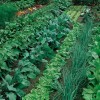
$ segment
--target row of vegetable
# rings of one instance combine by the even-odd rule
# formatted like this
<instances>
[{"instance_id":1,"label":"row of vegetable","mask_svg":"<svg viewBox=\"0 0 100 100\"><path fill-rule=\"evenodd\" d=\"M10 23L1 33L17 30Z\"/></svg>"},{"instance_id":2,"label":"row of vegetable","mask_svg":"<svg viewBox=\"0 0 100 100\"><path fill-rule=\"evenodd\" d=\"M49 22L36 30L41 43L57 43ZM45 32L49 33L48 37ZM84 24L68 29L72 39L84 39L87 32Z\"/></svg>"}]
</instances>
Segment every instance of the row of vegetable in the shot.
<instances>
[{"instance_id":1,"label":"row of vegetable","mask_svg":"<svg viewBox=\"0 0 100 100\"><path fill-rule=\"evenodd\" d=\"M59 78L61 74L60 72L62 68L66 63L66 58L67 60L69 56L69 52L71 48L71 47L73 44L73 43L76 39L76 37L75 37L79 27L77 26L79 25L75 25L74 28L67 36L64 40L63 43L60 48L57 52L57 54L55 56L46 67L46 70L44 70L43 75L44 76L40 77L39 82L34 90L34 87L31 91L31 93L30 93L24 97L23 96L23 100L49 100L50 93L52 89L52 87L54 83L55 80L59 79Z\"/></svg>"},{"instance_id":2,"label":"row of vegetable","mask_svg":"<svg viewBox=\"0 0 100 100\"><path fill-rule=\"evenodd\" d=\"M86 20L87 20L86 24L84 26L82 25L74 26L73 30L68 35L61 46L60 51L59 49L56 55L46 67L46 69L43 74L43 75L39 80L38 85L37 83L36 88L33 88L29 94L24 97L23 96L23 100L76 100L74 99L78 100L79 99L79 95L82 95L82 94L78 94L80 87L82 92L83 88L81 88L83 83L86 79L87 78L86 73L88 73L89 84L87 89L84 89L83 93L83 97L86 100L99 100L100 98L100 90L99 85L100 77L99 73L100 69L100 57L99 59L100 47L99 43L100 41L99 36L100 28L98 27L94 30L96 30L94 34L95 35L92 35L92 23L91 18L88 16ZM62 67L64 67L63 75L63 83L61 78L61 82L60 84L57 80L61 77L61 71ZM91 47L91 40L92 36L93 36L93 42L95 45L93 44ZM52 97L50 99L50 96L52 92L54 93ZM54 91L55 91L56 89L57 93L56 96ZM88 63L91 66L87 67ZM71 60L71 64L70 65L69 60ZM89 71L86 70L90 67ZM90 53L91 55L92 53L92 58L91 57ZM92 59L93 59L92 63L91 60ZM67 68L65 67L63 66L67 66ZM67 65L66 63L67 60ZM91 50L92 48L92 52Z\"/></svg>"},{"instance_id":3,"label":"row of vegetable","mask_svg":"<svg viewBox=\"0 0 100 100\"><path fill-rule=\"evenodd\" d=\"M35 5L38 6L36 3L37 0L33 1L35 0L6 0L4 4L4 1L3 2L2 6L1 4L0 7L0 28L5 28L6 24L5 26L5 22L8 22L13 19L14 16L15 18L16 13L22 10L24 10L31 7L34 7ZM40 0L41 4L40 2L41 5L44 1L45 4L49 3L49 0ZM31 8L32 10L34 9L32 8Z\"/></svg>"},{"instance_id":4,"label":"row of vegetable","mask_svg":"<svg viewBox=\"0 0 100 100\"><path fill-rule=\"evenodd\" d=\"M84 89L83 94L84 99L87 100L100 100L100 23L98 26L97 24L95 28L94 26L93 33L94 33L92 38L93 42L90 46L91 50L89 51L91 59L89 65L89 69L87 73L88 81L89 79L88 87Z\"/></svg>"},{"instance_id":5,"label":"row of vegetable","mask_svg":"<svg viewBox=\"0 0 100 100\"><path fill-rule=\"evenodd\" d=\"M5 24L3 19L3 22L0 22L1 26L4 22L4 26L0 30L0 100L22 100L20 99L27 100L75 100L79 100L79 97L77 95L80 87L82 87L82 84L88 76L89 83L88 81L88 87L84 89L83 93L83 98L86 100L99 100L100 98L100 56L100 35L99 37L100 30L99 26L93 29L97 33L91 34L92 26L91 18L87 15L85 24L76 24L72 25L70 18L76 23L78 18L85 7L83 6L74 6L70 7L67 11L68 17L65 10L71 5L67 0L54 0L51 4L40 9L31 14L23 15L25 16L14 17L13 21L10 22L6 21L10 19L10 15L6 20ZM11 3L20 9L25 9L33 4L34 0L26 0L25 2L22 0ZM27 89L30 85L31 87L30 93L26 94L24 89ZM34 81L40 75L38 82L34 84L30 81ZM1 12L1 18L4 18ZM44 69L43 73L42 74L41 69ZM53 94L54 98L49 96ZM16 12L17 11L13 11L12 15ZM91 45L91 40L94 43ZM50 0L46 0L47 3ZM86 77L86 72L88 73ZM93 39L90 38L93 36ZM62 75L63 73L63 77L61 77ZM90 69L87 71L88 68ZM64 69L64 71L61 70Z\"/></svg>"},{"instance_id":6,"label":"row of vegetable","mask_svg":"<svg viewBox=\"0 0 100 100\"><path fill-rule=\"evenodd\" d=\"M48 100L50 99L50 95L52 91L53 87L54 88L53 86L56 80L58 80L60 78L61 72L60 72L63 66L64 67L66 64L66 59L67 61L70 57L70 54L71 48L73 44L76 40L76 35L77 37L80 28L79 25L76 24L71 32L69 32L69 33L63 42L63 43L60 48L60 50L58 50L56 55L55 56L46 67L46 70L44 72L42 77L40 77L39 81L36 86L36 87L31 90L31 93L30 93L24 97L23 96L23 100ZM58 84L54 85L57 86L57 85ZM64 100L66 100L65 97ZM80 11L81 12L83 9ZM79 8L78 10L80 10ZM56 99L58 100L58 98Z\"/></svg>"},{"instance_id":7,"label":"row of vegetable","mask_svg":"<svg viewBox=\"0 0 100 100\"><path fill-rule=\"evenodd\" d=\"M69 8L67 12L67 14L74 22L78 22L77 21L82 12L85 12L83 11L87 8L84 6L73 6L69 7Z\"/></svg>"},{"instance_id":8,"label":"row of vegetable","mask_svg":"<svg viewBox=\"0 0 100 100\"><path fill-rule=\"evenodd\" d=\"M58 80L56 81L53 89L57 91L54 96L55 97L50 100L80 100L80 98L81 94L79 94L79 90L83 91L82 90L82 86L85 81L86 77L86 75L87 67L86 67L89 60L88 58L89 58L87 51L88 53L88 46L91 41L90 42L91 38L91 31L92 23L90 19L89 21L90 17L85 24L79 24L79 26L76 36L76 42L75 40L72 46L70 51L69 52L70 56L69 54L69 60L67 60L67 63L63 69L65 71L62 71L62 76L61 80Z\"/></svg>"},{"instance_id":9,"label":"row of vegetable","mask_svg":"<svg viewBox=\"0 0 100 100\"><path fill-rule=\"evenodd\" d=\"M29 80L31 79L35 79L40 73L40 68L42 63L46 63L53 57L54 57L56 50L59 49L61 41L66 35L68 32L69 34L69 23L70 21L66 14L62 14L62 10L60 9L61 7L59 3L57 3L56 2L57 6L55 6L55 2L54 4L48 5L48 6L37 11L32 14L20 17L16 19L10 23L6 24L6 25L5 29L1 29L0 31L4 33L1 33L0 56L0 82L1 80L0 87L0 99L7 99L12 100L21 99L25 94L26 93L22 90L27 87L31 84ZM67 7L66 5L64 9Z\"/></svg>"},{"instance_id":10,"label":"row of vegetable","mask_svg":"<svg viewBox=\"0 0 100 100\"><path fill-rule=\"evenodd\" d=\"M5 5L13 6L11 5L15 6L18 10L24 9L29 7L34 6L35 2L34 0L14 0L16 1L12 0L6 0L4 4L4 0L3 2L2 6L3 5L7 6Z\"/></svg>"}]
</instances>

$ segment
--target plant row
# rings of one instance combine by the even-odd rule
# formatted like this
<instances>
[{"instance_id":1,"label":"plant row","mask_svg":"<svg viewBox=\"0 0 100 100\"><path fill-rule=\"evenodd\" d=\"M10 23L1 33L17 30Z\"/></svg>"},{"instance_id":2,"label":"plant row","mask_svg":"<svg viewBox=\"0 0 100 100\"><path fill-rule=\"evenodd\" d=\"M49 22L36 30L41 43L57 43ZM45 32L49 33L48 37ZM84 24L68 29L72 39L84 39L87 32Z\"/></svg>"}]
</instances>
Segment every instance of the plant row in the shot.
<instances>
[{"instance_id":1,"label":"plant row","mask_svg":"<svg viewBox=\"0 0 100 100\"><path fill-rule=\"evenodd\" d=\"M12 0L8 0L7 2L7 0L3 3L1 4L6 6L7 5L11 5L15 6L17 10L21 10L29 7L34 6L35 2L34 0L15 0L17 1Z\"/></svg>"},{"instance_id":2,"label":"plant row","mask_svg":"<svg viewBox=\"0 0 100 100\"><path fill-rule=\"evenodd\" d=\"M60 72L62 68L66 63L66 60L69 56L70 47L72 46L74 41L75 41L76 38L75 37L76 34L75 33L77 32L78 28L76 25L74 28L67 36L64 40L62 46L61 44L60 50L58 50L56 55L55 56L49 63L46 67L46 69L43 73L43 75L41 78L40 76L39 83L38 82L36 88L34 88L30 91L32 92L30 93L24 97L23 96L23 100L49 100L50 93L52 90L52 86L55 80L56 80L60 77L61 73Z\"/></svg>"},{"instance_id":3,"label":"plant row","mask_svg":"<svg viewBox=\"0 0 100 100\"><path fill-rule=\"evenodd\" d=\"M45 24L45 26L43 26L44 23L39 26L37 24L35 25L33 24L25 26L23 30L19 31L18 32L18 33L14 35L14 38L12 38L5 42L0 50L1 54L0 52L1 58L0 57L1 62L2 63L0 64L5 66L1 66L1 68L5 68L6 67L5 64L7 62L5 62L8 58L11 59L15 56L16 56L17 54L18 56L21 51L26 49L27 47L28 49L29 44L32 48L32 44L36 45L38 43L39 45L43 44L42 42L46 43L44 42L47 41L48 39L48 42L54 42L59 45L59 44L56 40L57 37L58 39L64 36L66 31L67 31L69 30L65 28L68 28L68 23L67 25L68 18L64 17L66 16L61 16L58 18L54 18L56 19L52 21L51 18L49 22L49 17L47 21L48 25ZM53 31L53 34L50 34L51 31ZM48 37L47 40L46 39L45 37ZM61 28L60 26L61 24L62 26ZM65 18L64 19L64 20L61 19ZM16 51L16 52L14 51L15 49ZM51 37L53 38L48 38ZM57 26L58 24L59 26ZM54 36L55 34L55 38ZM32 37L33 35L33 39ZM42 38L43 37L45 38ZM54 38L56 39L53 39Z\"/></svg>"},{"instance_id":4,"label":"plant row","mask_svg":"<svg viewBox=\"0 0 100 100\"><path fill-rule=\"evenodd\" d=\"M68 14L70 18L75 22L77 22L78 19L82 12L84 12L85 6L73 6L69 7L69 9L67 11L67 16Z\"/></svg>"},{"instance_id":5,"label":"plant row","mask_svg":"<svg viewBox=\"0 0 100 100\"><path fill-rule=\"evenodd\" d=\"M69 27L68 22L69 24L69 19L64 15L66 14L62 14L62 15L54 17L44 16L40 19L37 19L41 22L42 18L43 19L42 23L39 25L36 23L32 24L32 18L31 21L29 16L28 21L30 20L29 24L24 27L25 28L21 30L13 37L15 38L11 38L3 44L1 49L0 50L0 77L1 83L0 98L6 98L4 99L14 100L19 99L26 94L22 90L30 85L29 79L35 79L36 77L40 72L39 68L41 64L47 62L47 59L51 59L55 54L54 52L60 47L61 40L69 31ZM45 18L47 18L46 23L43 23L43 22ZM53 18L55 19L52 19Z\"/></svg>"},{"instance_id":6,"label":"plant row","mask_svg":"<svg viewBox=\"0 0 100 100\"><path fill-rule=\"evenodd\" d=\"M59 8L62 8L62 6L57 6L60 4L54 3L51 4L45 7L34 12L34 13L19 17L14 20L15 21L10 22L6 22L5 29L1 29L0 32L1 32L0 37L1 40L0 41L1 43L0 44L4 45L2 44L6 42L6 41L15 37L25 29L25 27L33 25L35 29L36 28L41 29L39 28L46 26L48 24L48 20L55 19L53 18L59 16L62 12L63 11Z\"/></svg>"},{"instance_id":7,"label":"plant row","mask_svg":"<svg viewBox=\"0 0 100 100\"><path fill-rule=\"evenodd\" d=\"M56 91L51 99L52 100L78 100L80 99L80 95L78 94L80 90L81 90L83 85L86 78L86 75L87 67L86 67L89 60L88 51L89 47L88 46L91 41L91 30L92 24L91 20L88 20L91 18L88 18L87 22L84 25L84 26L80 24L78 29L76 37L76 41L74 42L72 47L70 51L69 52L70 56L69 57L69 61L68 59L67 63L63 69L65 71L62 71L62 78L61 76L59 80L56 80L55 85L54 83L53 90L55 90Z\"/></svg>"},{"instance_id":8,"label":"plant row","mask_svg":"<svg viewBox=\"0 0 100 100\"><path fill-rule=\"evenodd\" d=\"M49 5L43 8L38 10L31 14L26 14L28 15L18 17L14 19L14 20L10 22L6 22L5 24L5 28L0 30L1 33L0 38L2 39L1 44L4 42L6 42L9 38L13 38L16 36L13 34L16 34L16 32L19 32L23 30L25 26L29 25L33 24L32 25L37 23L39 27L42 23L43 20L44 23L48 23L48 20L52 19L53 17L54 19L54 16L51 11L51 10L56 9L54 6L54 4L50 4L52 5ZM47 16L48 14L48 18ZM45 22L44 20L45 18Z\"/></svg>"},{"instance_id":9,"label":"plant row","mask_svg":"<svg viewBox=\"0 0 100 100\"><path fill-rule=\"evenodd\" d=\"M86 100L100 100L100 29L99 24L98 26L94 28L93 42L95 42L89 46L91 46L90 54L90 58L91 56L92 58L89 64L89 69L87 73L87 75L89 82L87 88L84 89L83 94L83 98Z\"/></svg>"},{"instance_id":10,"label":"plant row","mask_svg":"<svg viewBox=\"0 0 100 100\"><path fill-rule=\"evenodd\" d=\"M5 0L7 1L5 2L4 3L0 5L0 21L1 19L0 24L0 28L5 28L6 24L5 26L5 22L8 22L13 19L14 16L15 18L16 13L20 10L27 8L32 7L35 5L35 1L33 0L19 0L21 1L17 0L13 2L11 1L13 0L7 0L9 1Z\"/></svg>"},{"instance_id":11,"label":"plant row","mask_svg":"<svg viewBox=\"0 0 100 100\"><path fill-rule=\"evenodd\" d=\"M5 22L8 22L13 20L14 18L12 17L16 17L15 16L18 11L19 10L27 8L31 6L33 6L34 2L34 0L19 0L21 1L12 2L8 2L1 5L0 6L0 21L1 19L0 24L0 28L5 28L6 24L5 26ZM51 6L51 8L52 8L52 7Z\"/></svg>"},{"instance_id":12,"label":"plant row","mask_svg":"<svg viewBox=\"0 0 100 100\"><path fill-rule=\"evenodd\" d=\"M5 91L5 94L7 90L11 91L20 93L20 92L16 90L16 91L13 89L17 87L19 90L19 88L21 89L29 85L29 82L26 81L28 77L29 78L35 79L37 77L35 76L39 74L39 69L37 69L36 65L40 64L40 63L45 61L48 57L49 60L54 54L54 49L55 49L59 48L60 44L60 41L59 41L62 37L66 35L65 33L69 33L68 32L69 29L65 26L67 25L66 22L67 18L66 17L64 23L60 22L60 21L54 25L52 31L51 29L52 25L49 25L48 28L44 28L45 30L40 31L32 35L32 31L28 30L26 34L28 35L28 31L30 35L30 31L31 33L31 35L28 37L26 37L25 33L21 36L6 43L6 46L5 44L3 49L2 47L0 51L1 56L0 60L1 68L1 73L0 75L3 81L4 85L5 86L9 89L6 89L8 90L2 88L3 92ZM8 86L5 82L6 81L6 83L8 79L6 80L4 82L4 78L5 76L5 80L8 75L7 74L14 72L13 73L13 77L10 84L8 81ZM18 59L18 68L16 69L13 68L14 62L17 61ZM61 24L65 25L61 27L63 27L63 30L60 29ZM52 23L55 23L56 20L59 20L57 19L53 20ZM62 18L64 21L64 17L62 17L60 18L62 22ZM10 89L8 88L10 86L14 88ZM57 31L55 30L53 29L57 29ZM22 86L19 85L22 84ZM22 94L18 95L21 96L21 95ZM22 77L21 79L19 78ZM58 31L60 32L57 32ZM5 72L6 70L6 73Z\"/></svg>"}]
</instances>

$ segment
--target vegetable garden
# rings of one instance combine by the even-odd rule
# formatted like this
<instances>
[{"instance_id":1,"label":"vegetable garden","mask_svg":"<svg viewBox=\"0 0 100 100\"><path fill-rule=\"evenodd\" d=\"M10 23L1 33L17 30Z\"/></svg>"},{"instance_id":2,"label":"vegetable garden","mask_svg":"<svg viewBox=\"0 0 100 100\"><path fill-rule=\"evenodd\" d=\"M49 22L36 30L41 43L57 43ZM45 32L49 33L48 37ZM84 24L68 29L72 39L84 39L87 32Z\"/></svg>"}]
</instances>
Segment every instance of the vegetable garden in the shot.
<instances>
[{"instance_id":1,"label":"vegetable garden","mask_svg":"<svg viewBox=\"0 0 100 100\"><path fill-rule=\"evenodd\" d=\"M1 0L0 3L0 100L100 100L100 21L100 0Z\"/></svg>"}]
</instances>

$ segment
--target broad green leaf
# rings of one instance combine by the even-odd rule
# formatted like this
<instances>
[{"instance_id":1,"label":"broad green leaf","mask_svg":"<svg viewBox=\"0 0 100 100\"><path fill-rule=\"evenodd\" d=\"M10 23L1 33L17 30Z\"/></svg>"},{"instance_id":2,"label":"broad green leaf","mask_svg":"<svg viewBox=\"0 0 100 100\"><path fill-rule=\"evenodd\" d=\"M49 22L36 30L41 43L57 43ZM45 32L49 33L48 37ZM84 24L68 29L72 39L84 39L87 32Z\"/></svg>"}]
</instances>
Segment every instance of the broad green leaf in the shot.
<instances>
[{"instance_id":1,"label":"broad green leaf","mask_svg":"<svg viewBox=\"0 0 100 100\"><path fill-rule=\"evenodd\" d=\"M22 68L21 72L23 73L24 71L24 73L27 72L31 72L33 70L27 67L23 67L25 68Z\"/></svg>"},{"instance_id":2,"label":"broad green leaf","mask_svg":"<svg viewBox=\"0 0 100 100\"><path fill-rule=\"evenodd\" d=\"M0 64L1 68L2 69L8 71L10 71L10 67L9 69L6 63L7 62L2 62L2 64Z\"/></svg>"},{"instance_id":3,"label":"broad green leaf","mask_svg":"<svg viewBox=\"0 0 100 100\"><path fill-rule=\"evenodd\" d=\"M99 58L97 53L96 52L92 52L92 56L96 59Z\"/></svg>"},{"instance_id":4,"label":"broad green leaf","mask_svg":"<svg viewBox=\"0 0 100 100\"><path fill-rule=\"evenodd\" d=\"M99 94L100 90L100 84L96 85L95 85L94 89L96 93L98 92Z\"/></svg>"},{"instance_id":5,"label":"broad green leaf","mask_svg":"<svg viewBox=\"0 0 100 100\"><path fill-rule=\"evenodd\" d=\"M26 94L25 93L23 90L17 89L17 92L16 92L19 97L22 97Z\"/></svg>"},{"instance_id":6,"label":"broad green leaf","mask_svg":"<svg viewBox=\"0 0 100 100\"><path fill-rule=\"evenodd\" d=\"M12 85L7 85L7 87L9 91L13 91L16 92L16 88Z\"/></svg>"},{"instance_id":7,"label":"broad green leaf","mask_svg":"<svg viewBox=\"0 0 100 100\"><path fill-rule=\"evenodd\" d=\"M12 80L12 76L8 74L8 75L5 76L5 80L10 84Z\"/></svg>"},{"instance_id":8,"label":"broad green leaf","mask_svg":"<svg viewBox=\"0 0 100 100\"><path fill-rule=\"evenodd\" d=\"M86 100L92 100L93 98L92 99L92 94L84 94L83 98Z\"/></svg>"},{"instance_id":9,"label":"broad green leaf","mask_svg":"<svg viewBox=\"0 0 100 100\"><path fill-rule=\"evenodd\" d=\"M35 79L36 78L36 74L32 73L31 73L27 75L29 77L27 78Z\"/></svg>"},{"instance_id":10,"label":"broad green leaf","mask_svg":"<svg viewBox=\"0 0 100 100\"><path fill-rule=\"evenodd\" d=\"M97 91L96 100L100 100L100 89Z\"/></svg>"},{"instance_id":11,"label":"broad green leaf","mask_svg":"<svg viewBox=\"0 0 100 100\"><path fill-rule=\"evenodd\" d=\"M43 38L41 42L43 45L46 41L46 38Z\"/></svg>"},{"instance_id":12,"label":"broad green leaf","mask_svg":"<svg viewBox=\"0 0 100 100\"><path fill-rule=\"evenodd\" d=\"M47 63L48 61L44 59L42 59L42 62Z\"/></svg>"},{"instance_id":13,"label":"broad green leaf","mask_svg":"<svg viewBox=\"0 0 100 100\"><path fill-rule=\"evenodd\" d=\"M9 100L16 100L16 95L15 94L11 92L12 93L7 93L7 98L8 96Z\"/></svg>"},{"instance_id":14,"label":"broad green leaf","mask_svg":"<svg viewBox=\"0 0 100 100\"><path fill-rule=\"evenodd\" d=\"M24 79L23 79L21 83L22 85L26 87L30 85L30 82L28 80Z\"/></svg>"},{"instance_id":15,"label":"broad green leaf","mask_svg":"<svg viewBox=\"0 0 100 100\"><path fill-rule=\"evenodd\" d=\"M27 50L24 54L24 58L30 57L29 56L29 52Z\"/></svg>"},{"instance_id":16,"label":"broad green leaf","mask_svg":"<svg viewBox=\"0 0 100 100\"><path fill-rule=\"evenodd\" d=\"M36 67L34 65L34 72L36 75L40 74L40 70Z\"/></svg>"},{"instance_id":17,"label":"broad green leaf","mask_svg":"<svg viewBox=\"0 0 100 100\"><path fill-rule=\"evenodd\" d=\"M84 92L87 93L91 94L95 92L94 91L90 89L84 89Z\"/></svg>"}]
</instances>

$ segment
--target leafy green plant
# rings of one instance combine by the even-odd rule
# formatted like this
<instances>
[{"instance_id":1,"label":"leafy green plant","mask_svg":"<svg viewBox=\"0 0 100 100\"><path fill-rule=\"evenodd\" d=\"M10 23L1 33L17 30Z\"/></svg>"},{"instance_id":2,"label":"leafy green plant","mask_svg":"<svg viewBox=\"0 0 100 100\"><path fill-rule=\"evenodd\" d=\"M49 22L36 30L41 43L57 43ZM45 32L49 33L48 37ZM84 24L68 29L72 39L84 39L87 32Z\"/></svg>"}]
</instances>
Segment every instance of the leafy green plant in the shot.
<instances>
[{"instance_id":1,"label":"leafy green plant","mask_svg":"<svg viewBox=\"0 0 100 100\"><path fill-rule=\"evenodd\" d=\"M7 4L12 5L18 9L16 10L23 10L29 7L33 7L35 4L34 0L4 0L0 2Z\"/></svg>"},{"instance_id":2,"label":"leafy green plant","mask_svg":"<svg viewBox=\"0 0 100 100\"><path fill-rule=\"evenodd\" d=\"M84 26L84 28L81 28L79 25L78 30L79 31L75 31L78 32L75 34L77 34L76 38L76 42L73 46L72 50L70 52L71 56L70 54L71 57L68 59L71 59L71 64L69 66L67 65L69 68L70 69L66 68L64 70L66 71L62 72L63 74L63 82L60 84L58 81L56 85L55 83L56 89L57 91L58 89L58 93L54 96L54 100L73 100L75 99L78 92L78 89L81 84L86 78L86 69L87 71L86 65L88 61L88 56L87 52L89 43L90 41L91 33L91 29L92 25L91 21L88 21ZM80 28L80 31L79 29Z\"/></svg>"},{"instance_id":3,"label":"leafy green plant","mask_svg":"<svg viewBox=\"0 0 100 100\"><path fill-rule=\"evenodd\" d=\"M1 87L0 94L2 95L0 95L2 98L2 99L6 98L4 99L13 100L11 99L15 100L19 97L21 97L25 95L25 92L21 89L23 89L30 85L30 82L28 81L26 76L22 75L18 69L16 69L16 72L14 76L9 75L9 74L5 76L5 78L2 77L2 81L3 80L0 84L0 89Z\"/></svg>"},{"instance_id":4,"label":"leafy green plant","mask_svg":"<svg viewBox=\"0 0 100 100\"><path fill-rule=\"evenodd\" d=\"M51 11L51 10L56 8L55 7L52 3L52 5L48 5L48 6L38 10L38 11L35 12L31 14L25 15L27 16L21 16L17 18L15 18L17 19L13 21L9 23L10 22L5 23L6 25L5 29L0 30L1 34L0 35L1 39L0 43L1 42L0 44L2 44L6 42L8 40L12 38L16 38L14 37L18 36L18 34L22 32L25 28L31 25L32 25L32 28L33 26L35 30L40 29L47 25L49 20L53 19L54 17L54 16ZM59 10L58 8L57 10Z\"/></svg>"},{"instance_id":5,"label":"leafy green plant","mask_svg":"<svg viewBox=\"0 0 100 100\"><path fill-rule=\"evenodd\" d=\"M0 51L1 53L2 51L1 55L2 56L2 54L6 56L4 57L5 58L1 57L2 64L1 62L1 65L6 67L3 68L3 67L0 68L6 69L7 66L5 62L3 64L3 61L7 61L8 58L13 59L14 59L14 57L19 55L20 54L22 50L28 49L29 44L30 45L33 47L34 47L38 44L41 46L39 47L38 45L38 48L42 48L42 50L48 49L48 53L49 55L46 56L49 57L50 54L51 57L51 53L52 53L54 52L50 49L54 49L54 47L58 48L60 43L59 41L62 37L66 35L65 32L68 33L68 28L65 26L68 26L64 23L67 23L68 19L67 17L65 18L61 16L57 19L54 20L58 20L59 20L59 24L58 21L56 22L58 23L54 22L56 23L55 26L51 25L47 26L43 32L43 30L39 33L42 33L42 35L40 34L36 36L32 28L34 27L32 26L26 26L21 34L19 35L16 34L16 37L12 39L11 39L5 43ZM53 27L54 32L51 30L48 31L49 27ZM59 28L61 25L63 26L62 29L59 29ZM61 20L61 19L65 19L63 23ZM27 41L31 41L29 42L27 44ZM46 47L46 44L45 43L48 43ZM58 39L59 34L60 36ZM59 27L56 27L58 25ZM10 44L10 45L7 44L11 43ZM40 56L37 57L40 58ZM58 30L58 35L57 33ZM24 35L23 33L24 31ZM50 44L50 48L49 46ZM54 30L55 29L57 30ZM26 37L28 38L25 38ZM51 41L52 40L54 41ZM44 45L45 44L45 47ZM15 47L17 48L14 48ZM40 54L41 56L41 53Z\"/></svg>"},{"instance_id":6,"label":"leafy green plant","mask_svg":"<svg viewBox=\"0 0 100 100\"><path fill-rule=\"evenodd\" d=\"M71 2L67 0L53 0L56 4L57 8L58 6L60 10L63 11L72 4L71 3Z\"/></svg>"},{"instance_id":7,"label":"leafy green plant","mask_svg":"<svg viewBox=\"0 0 100 100\"><path fill-rule=\"evenodd\" d=\"M66 65L63 70L64 70L63 73L63 80L60 84L57 80L53 86L56 91L57 89L57 93L53 98L53 100L74 100L76 96L78 88L85 78L86 72L86 68L84 67L85 68L81 68L75 71L74 69L74 72L76 73L71 72L73 71L68 71L68 69L66 67Z\"/></svg>"},{"instance_id":8,"label":"leafy green plant","mask_svg":"<svg viewBox=\"0 0 100 100\"><path fill-rule=\"evenodd\" d=\"M33 66L33 62L32 64L29 60L25 59L23 59L18 62L20 63L18 63L21 68L20 69L22 74L26 76L28 77L26 78L30 78L35 79L38 74L40 74L40 70L34 65Z\"/></svg>"},{"instance_id":9,"label":"leafy green plant","mask_svg":"<svg viewBox=\"0 0 100 100\"><path fill-rule=\"evenodd\" d=\"M0 93L3 99L4 98L9 98L7 99L12 100L12 98L15 100L18 98L22 98L25 94L26 93L22 90L26 88L30 85L30 81L29 83L28 79L35 79L36 77L40 72L40 70L28 60L24 59L23 59L19 61L18 65L19 67L14 70L10 71L10 72L12 75L7 74L4 78L2 75L1 79L2 77L2 81L0 85L1 90Z\"/></svg>"},{"instance_id":10,"label":"leafy green plant","mask_svg":"<svg viewBox=\"0 0 100 100\"><path fill-rule=\"evenodd\" d=\"M22 0L18 1L15 1L17 2L13 3L19 10L24 9L29 7L34 6L35 3L34 0Z\"/></svg>"},{"instance_id":11,"label":"leafy green plant","mask_svg":"<svg viewBox=\"0 0 100 100\"><path fill-rule=\"evenodd\" d=\"M95 59L97 60L93 61L92 66L97 66L95 68L91 68L90 72L88 72L88 78L90 82L89 83L88 87L84 89L83 94L83 98L86 100L99 100L100 98L100 91L99 93L100 89L100 67L99 69L100 65L100 59Z\"/></svg>"},{"instance_id":12,"label":"leafy green plant","mask_svg":"<svg viewBox=\"0 0 100 100\"><path fill-rule=\"evenodd\" d=\"M0 47L3 49L0 49L0 76L2 79L1 86L1 93L2 95L0 97L3 97L4 99L9 98L10 100L10 97L6 95L10 93L16 98L18 97L20 98L25 94L21 95L17 94L17 89L23 90L24 87L25 89L28 85L29 87L29 79L35 79L36 77L40 72L41 71L37 68L40 66L40 62L47 62L47 58L51 59L55 54L54 53L54 49L57 48L57 50L60 46L60 41L62 37L66 36L69 31L69 28L67 22L69 22L69 20L64 14L58 17L58 14L57 16L53 15L54 14L50 11L56 6L52 5L47 6L47 7L37 11L35 14L28 15L20 17L18 19L11 23L6 23L7 25L5 30L0 30L2 32L1 36L2 38ZM12 81L10 83L6 83L10 86L13 86L14 89L16 89L16 91L9 90L7 87L8 86L4 84L4 86L6 89L4 94L3 90L3 86L2 86L5 80L7 74L11 76L12 77ZM16 66L19 69L15 69L13 65L16 61L18 62ZM62 28L59 27L62 25ZM60 10L58 9L57 9L58 11ZM25 86L22 85L25 84ZM26 81L26 85L25 83Z\"/></svg>"},{"instance_id":13,"label":"leafy green plant","mask_svg":"<svg viewBox=\"0 0 100 100\"><path fill-rule=\"evenodd\" d=\"M99 100L100 98L100 54L99 56L100 50L100 37L99 33L100 35L100 30L99 32L100 28L98 27L94 30L96 30L95 33L96 31L96 35L94 35L94 39L93 39L94 41L94 45L92 45L92 50L89 52L91 52L92 60L90 63L90 70L88 70L87 75L89 82L88 86L86 87L88 88L84 88L83 93L83 98L86 100Z\"/></svg>"},{"instance_id":14,"label":"leafy green plant","mask_svg":"<svg viewBox=\"0 0 100 100\"><path fill-rule=\"evenodd\" d=\"M58 50L56 55L55 56L46 67L46 69L43 74L43 76L39 79L39 83L37 85L36 89L32 89L31 93L30 93L24 97L23 96L23 100L42 100L46 99L44 100L49 100L49 95L52 90L52 86L54 82L54 80L57 80L61 74L60 73L61 68L66 64L65 59L67 59L67 58L69 54L68 52L69 52L71 45L72 47L73 42L75 39L75 30L77 31L77 30L76 26L74 31L73 29L68 35L67 33L67 36L64 40L63 44L60 46L60 50Z\"/></svg>"}]
</instances>

